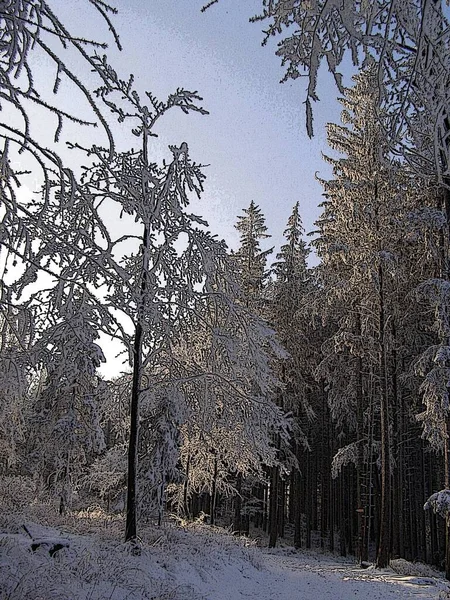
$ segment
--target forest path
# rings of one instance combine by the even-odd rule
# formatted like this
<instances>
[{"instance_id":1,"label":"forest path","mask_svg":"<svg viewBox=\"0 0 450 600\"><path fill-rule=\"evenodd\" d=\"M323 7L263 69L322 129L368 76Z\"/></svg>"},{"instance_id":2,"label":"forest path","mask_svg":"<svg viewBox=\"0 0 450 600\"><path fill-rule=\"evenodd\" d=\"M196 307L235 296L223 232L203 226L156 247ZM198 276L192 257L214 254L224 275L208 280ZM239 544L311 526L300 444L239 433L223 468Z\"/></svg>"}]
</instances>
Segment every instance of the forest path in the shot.
<instances>
[{"instance_id":1,"label":"forest path","mask_svg":"<svg viewBox=\"0 0 450 600\"><path fill-rule=\"evenodd\" d=\"M267 551L261 551L261 568L257 570L243 564L240 575L228 572L226 568L220 572L216 572L210 581L210 587L205 596L208 600L366 600L402 600L407 599L426 600L446 598L447 584L440 578L398 575L389 569L379 571L371 567L364 570L352 563L313 553L305 554L299 553L288 555Z\"/></svg>"}]
</instances>

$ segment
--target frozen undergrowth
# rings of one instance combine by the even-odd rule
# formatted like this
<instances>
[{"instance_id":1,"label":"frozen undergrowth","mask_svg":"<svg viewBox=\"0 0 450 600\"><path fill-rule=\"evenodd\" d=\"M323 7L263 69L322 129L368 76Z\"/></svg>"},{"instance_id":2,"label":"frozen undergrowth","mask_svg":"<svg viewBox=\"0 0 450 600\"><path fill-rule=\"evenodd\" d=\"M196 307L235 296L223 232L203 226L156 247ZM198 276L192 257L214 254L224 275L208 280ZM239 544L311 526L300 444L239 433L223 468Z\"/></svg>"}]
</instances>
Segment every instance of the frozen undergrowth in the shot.
<instances>
[{"instance_id":1,"label":"frozen undergrowth","mask_svg":"<svg viewBox=\"0 0 450 600\"><path fill-rule=\"evenodd\" d=\"M124 525L122 517L110 517L99 509L63 516L55 515L49 507L36 506L16 514L0 517L0 600L237 600L244 597L248 600L347 600L351 597L355 600L403 600L409 598L428 600L449 597L447 582L429 567L400 560L393 561L392 568L379 571L371 567L362 570L351 560L319 552L299 552L287 547L270 550L256 547L255 542L230 536L226 531L199 522L189 525L182 523L161 528L149 526L141 528L141 552L139 556L132 555L131 548L122 541ZM58 541L68 543L69 547L60 549L51 558L48 545ZM24 529L24 524L34 539L50 543L31 552L31 539Z\"/></svg>"},{"instance_id":2,"label":"frozen undergrowth","mask_svg":"<svg viewBox=\"0 0 450 600\"><path fill-rule=\"evenodd\" d=\"M442 577L444 574L431 566L420 562L410 562L404 559L399 558L391 561L390 566L397 574L424 577Z\"/></svg>"},{"instance_id":3,"label":"frozen undergrowth","mask_svg":"<svg viewBox=\"0 0 450 600\"><path fill-rule=\"evenodd\" d=\"M242 562L258 567L257 553L249 542L234 538L219 530L197 523L188 527L142 527L141 552L139 556L132 555L130 546L122 542L123 530L123 518L110 519L100 509L66 516L54 515L52 520L45 507L34 507L26 513L3 516L0 525L0 600L109 600L151 599L156 600L199 600L206 597L199 590L214 571L233 564L240 566ZM60 549L51 558L47 544L31 552L32 541L22 525L24 525L36 541L68 541L69 547ZM37 524L37 516L44 525Z\"/></svg>"}]
</instances>

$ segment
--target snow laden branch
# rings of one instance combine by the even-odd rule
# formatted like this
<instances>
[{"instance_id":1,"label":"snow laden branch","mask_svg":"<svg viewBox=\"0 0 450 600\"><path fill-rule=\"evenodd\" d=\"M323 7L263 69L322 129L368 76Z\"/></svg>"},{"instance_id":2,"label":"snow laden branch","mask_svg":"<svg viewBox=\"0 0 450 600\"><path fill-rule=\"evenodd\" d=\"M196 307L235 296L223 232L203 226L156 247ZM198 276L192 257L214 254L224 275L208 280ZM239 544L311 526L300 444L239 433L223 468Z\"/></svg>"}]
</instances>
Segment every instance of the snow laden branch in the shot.
<instances>
[{"instance_id":1,"label":"snow laden branch","mask_svg":"<svg viewBox=\"0 0 450 600\"><path fill-rule=\"evenodd\" d=\"M347 56L356 67L366 67L369 59L374 59L377 65L378 96L379 116L392 151L407 159L415 171L438 179L442 184L450 174L449 149L449 123L448 119L450 62L448 53L450 30L443 1L439 0L409 0L405 2L383 0L375 4L356 2L352 0L319 0L311 3L304 0L262 0L262 11L250 21L265 24L263 45L273 38L278 40L277 54L286 70L282 81L302 78L306 79L305 110L308 136L313 136L313 104L319 100L317 85L319 70L322 64L326 65L333 78L339 92L344 94L343 77ZM209 2L204 9L217 3Z\"/></svg>"},{"instance_id":2,"label":"snow laden branch","mask_svg":"<svg viewBox=\"0 0 450 600\"><path fill-rule=\"evenodd\" d=\"M442 450L447 443L448 438L447 423L450 409L449 394L450 370L450 349L448 345L448 340L450 332L449 315L450 286L448 281L441 279L431 279L420 284L417 289L417 297L422 302L426 302L434 312L434 327L441 342L430 346L419 356L414 365L415 373L423 378L420 389L426 409L416 417L423 425L423 437L429 441L433 448Z\"/></svg>"},{"instance_id":3,"label":"snow laden branch","mask_svg":"<svg viewBox=\"0 0 450 600\"><path fill-rule=\"evenodd\" d=\"M111 132L96 103L92 94L82 80L62 57L70 48L74 49L81 62L101 75L91 57L87 48L101 47L106 48L107 44L71 35L66 26L51 7L51 3L40 0L14 0L3 5L0 9L0 27L3 32L3 49L0 61L0 71L1 77L0 92L3 106L11 105L20 114L23 126L17 131L18 137L13 139L27 148L30 135L30 123L28 104L35 104L44 108L56 117L55 142L59 139L64 120L68 120L79 124L96 124L61 109L56 103L45 100L47 93L37 87L33 72L31 56L40 52L56 67L52 93L57 94L63 78L71 82L83 95L96 118L102 125L113 147L113 141ZM104 20L118 47L120 48L119 38L109 15L117 12L108 3L97 0L89 2ZM61 52L55 49L55 43L60 45Z\"/></svg>"},{"instance_id":4,"label":"snow laden branch","mask_svg":"<svg viewBox=\"0 0 450 600\"><path fill-rule=\"evenodd\" d=\"M440 491L433 494L429 497L424 505L424 510L433 510L433 512L446 519L448 519L450 515L450 490L445 489Z\"/></svg>"}]
</instances>

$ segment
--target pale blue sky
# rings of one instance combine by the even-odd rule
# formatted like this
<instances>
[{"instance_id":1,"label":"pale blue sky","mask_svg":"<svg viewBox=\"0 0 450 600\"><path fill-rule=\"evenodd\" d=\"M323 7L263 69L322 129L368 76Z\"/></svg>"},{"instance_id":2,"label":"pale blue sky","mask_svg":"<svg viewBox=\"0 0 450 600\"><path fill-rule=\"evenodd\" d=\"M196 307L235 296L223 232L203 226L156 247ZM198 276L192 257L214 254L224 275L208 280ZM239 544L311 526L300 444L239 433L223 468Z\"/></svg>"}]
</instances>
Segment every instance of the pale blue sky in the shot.
<instances>
[{"instance_id":1,"label":"pale blue sky","mask_svg":"<svg viewBox=\"0 0 450 600\"><path fill-rule=\"evenodd\" d=\"M304 117L304 82L299 80L281 85L279 81L283 74L279 58L274 55L274 44L261 48L263 24L250 24L247 19L260 9L261 0L222 0L204 13L200 12L203 0L117 0L119 15L113 18L123 45L122 53L110 48L111 62L124 77L131 71L135 74L137 87L143 91L147 89L163 98L178 87L197 90L204 99L203 104L210 116L171 112L157 126L159 137L153 149L155 159L168 156L167 145L187 141L194 161L210 165L206 170L207 179L204 197L192 207L208 220L211 228L234 247L238 240L234 225L237 216L254 199L266 216L268 228L273 238L266 243L278 247L284 227L293 205L299 199L306 232L310 231L319 213L317 206L321 199L321 185L313 178L316 171L326 177L330 170L321 159L321 151L326 149L324 122L339 119L339 108L335 100L336 90L325 70L319 82L320 101L315 108L315 139L309 140L306 135ZM63 7L72 31L107 40L108 34L100 19L88 9L85 0L74 0Z\"/></svg>"}]
</instances>

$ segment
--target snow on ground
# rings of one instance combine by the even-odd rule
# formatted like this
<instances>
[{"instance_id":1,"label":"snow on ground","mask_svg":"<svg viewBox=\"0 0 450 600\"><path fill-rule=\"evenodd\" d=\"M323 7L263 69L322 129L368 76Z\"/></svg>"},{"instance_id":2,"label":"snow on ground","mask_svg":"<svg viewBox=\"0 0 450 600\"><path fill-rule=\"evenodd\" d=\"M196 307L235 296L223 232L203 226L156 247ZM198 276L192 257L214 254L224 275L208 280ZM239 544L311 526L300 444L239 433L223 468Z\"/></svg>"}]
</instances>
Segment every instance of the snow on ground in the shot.
<instances>
[{"instance_id":1,"label":"snow on ground","mask_svg":"<svg viewBox=\"0 0 450 600\"><path fill-rule=\"evenodd\" d=\"M361 569L350 560L316 552L297 552L287 548L272 550L258 548L246 539L237 539L220 530L201 524L182 528L171 526L163 528L150 527L143 531L140 556L133 555L129 546L121 542L122 521L109 521L94 517L58 521L57 526L41 525L17 515L0 522L0 600L245 600L397 600L410 599L425 600L450 598L448 585L437 573L424 566L420 568L405 561L393 563L399 573L390 568L379 572L373 568ZM60 542L61 546L51 557L49 550ZM33 553L31 548L33 541L39 544Z\"/></svg>"},{"instance_id":2,"label":"snow on ground","mask_svg":"<svg viewBox=\"0 0 450 600\"><path fill-rule=\"evenodd\" d=\"M215 581L210 583L205 591L205 597L212 600L235 600L239 599L256 600L368 600L376 600L431 599L446 598L447 585L441 577L424 577L397 575L391 568L380 572L371 567L365 571L350 561L312 552L293 552L260 550L261 567L256 571L251 565L242 564L237 574L233 568L223 569L215 574Z\"/></svg>"},{"instance_id":3,"label":"snow on ground","mask_svg":"<svg viewBox=\"0 0 450 600\"><path fill-rule=\"evenodd\" d=\"M262 600L307 600L311 599L336 600L365 599L378 600L415 598L426 599L438 598L446 588L445 582L433 578L407 577L397 575L388 569L381 573L372 569L362 570L353 563L344 562L332 557L310 553L297 553L289 556L265 551L262 555L263 568L255 576L245 580L236 580L235 588L221 593L219 589L214 590L209 597L219 600L233 600L239 598L258 598Z\"/></svg>"}]
</instances>

